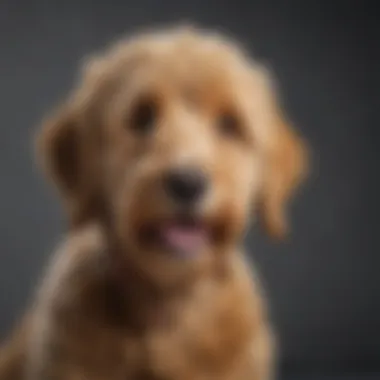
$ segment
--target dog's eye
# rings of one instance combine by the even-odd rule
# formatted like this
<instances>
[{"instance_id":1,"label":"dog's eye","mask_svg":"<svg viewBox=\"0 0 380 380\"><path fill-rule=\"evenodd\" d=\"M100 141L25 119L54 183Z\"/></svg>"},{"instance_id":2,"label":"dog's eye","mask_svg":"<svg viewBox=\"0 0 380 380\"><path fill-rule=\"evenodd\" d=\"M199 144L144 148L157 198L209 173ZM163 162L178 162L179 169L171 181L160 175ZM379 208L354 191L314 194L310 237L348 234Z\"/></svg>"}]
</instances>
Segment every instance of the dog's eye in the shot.
<instances>
[{"instance_id":1,"label":"dog's eye","mask_svg":"<svg viewBox=\"0 0 380 380\"><path fill-rule=\"evenodd\" d=\"M157 102L153 99L149 98L145 98L138 101L132 111L131 124L131 128L137 132L142 133L148 133L153 129L157 119L158 115L158 106Z\"/></svg>"},{"instance_id":2,"label":"dog's eye","mask_svg":"<svg viewBox=\"0 0 380 380\"><path fill-rule=\"evenodd\" d=\"M227 137L240 137L241 133L240 122L237 117L237 116L230 112L224 112L219 115L217 122L217 126L221 134Z\"/></svg>"}]
</instances>

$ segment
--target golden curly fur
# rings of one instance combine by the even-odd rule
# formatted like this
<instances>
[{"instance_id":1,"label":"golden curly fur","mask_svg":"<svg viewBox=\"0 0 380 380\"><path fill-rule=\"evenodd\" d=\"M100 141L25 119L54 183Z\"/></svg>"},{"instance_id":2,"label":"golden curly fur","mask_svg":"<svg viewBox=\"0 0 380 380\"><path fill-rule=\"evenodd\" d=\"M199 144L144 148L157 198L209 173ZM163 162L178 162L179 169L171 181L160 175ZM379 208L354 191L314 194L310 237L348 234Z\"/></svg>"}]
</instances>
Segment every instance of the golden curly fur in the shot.
<instances>
[{"instance_id":1,"label":"golden curly fur","mask_svg":"<svg viewBox=\"0 0 380 380\"><path fill-rule=\"evenodd\" d=\"M233 42L217 34L190 28L175 28L143 34L120 42L102 54L88 61L78 86L66 102L47 119L39 135L38 148L45 171L57 187L68 215L69 227L66 238L55 254L41 285L31 312L23 326L3 349L0 358L0 380L86 379L97 380L207 380L269 380L273 372L274 343L260 286L244 260L240 242L254 209L270 234L277 238L287 233L286 206L291 195L303 177L306 161L304 144L284 118L269 73ZM165 190L163 179L173 168L197 168L207 180L207 189L197 202L184 210ZM191 236L173 238L173 229ZM184 226L182 218L185 213L191 223ZM185 253L178 245L185 245Z\"/></svg>"}]
</instances>

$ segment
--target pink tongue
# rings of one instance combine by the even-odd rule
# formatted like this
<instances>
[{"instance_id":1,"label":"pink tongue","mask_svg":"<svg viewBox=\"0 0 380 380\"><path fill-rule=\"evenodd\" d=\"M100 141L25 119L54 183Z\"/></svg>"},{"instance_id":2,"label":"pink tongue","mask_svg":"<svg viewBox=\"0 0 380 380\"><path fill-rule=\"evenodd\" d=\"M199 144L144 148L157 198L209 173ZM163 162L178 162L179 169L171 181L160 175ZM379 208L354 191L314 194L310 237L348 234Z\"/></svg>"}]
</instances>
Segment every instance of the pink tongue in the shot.
<instances>
[{"instance_id":1,"label":"pink tongue","mask_svg":"<svg viewBox=\"0 0 380 380\"><path fill-rule=\"evenodd\" d=\"M163 236L166 242L170 247L182 252L191 253L197 250L204 244L206 239L205 234L203 229L195 226L168 225L163 231Z\"/></svg>"}]
</instances>

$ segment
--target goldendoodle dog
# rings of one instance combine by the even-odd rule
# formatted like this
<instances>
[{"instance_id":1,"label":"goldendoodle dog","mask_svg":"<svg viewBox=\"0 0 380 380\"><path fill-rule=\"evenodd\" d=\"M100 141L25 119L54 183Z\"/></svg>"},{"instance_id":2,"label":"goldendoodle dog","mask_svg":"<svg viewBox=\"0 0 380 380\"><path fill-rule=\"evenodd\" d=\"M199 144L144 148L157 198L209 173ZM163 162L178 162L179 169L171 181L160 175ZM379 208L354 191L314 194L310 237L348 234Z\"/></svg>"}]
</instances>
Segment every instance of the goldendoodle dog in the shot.
<instances>
[{"instance_id":1,"label":"goldendoodle dog","mask_svg":"<svg viewBox=\"0 0 380 380\"><path fill-rule=\"evenodd\" d=\"M304 143L285 118L268 71L253 60L234 42L216 33L189 27L178 27L141 34L120 42L87 61L78 85L69 97L45 122L38 136L38 152L45 172L56 186L67 214L68 230L65 238L54 254L28 314L21 326L4 347L0 359L0 379L6 380L270 380L274 367L274 342L263 296L257 279L245 261L241 244L249 220L255 215L270 234L277 238L287 233L286 208L292 194L304 177L306 166L306 149Z\"/></svg>"}]
</instances>

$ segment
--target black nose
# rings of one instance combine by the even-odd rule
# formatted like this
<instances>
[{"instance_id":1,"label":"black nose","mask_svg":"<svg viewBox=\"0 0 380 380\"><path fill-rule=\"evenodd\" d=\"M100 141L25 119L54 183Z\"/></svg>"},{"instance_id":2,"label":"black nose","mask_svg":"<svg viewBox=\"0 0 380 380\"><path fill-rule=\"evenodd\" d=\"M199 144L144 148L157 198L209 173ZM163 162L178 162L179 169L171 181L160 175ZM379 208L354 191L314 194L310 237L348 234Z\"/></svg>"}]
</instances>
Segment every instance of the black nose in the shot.
<instances>
[{"instance_id":1,"label":"black nose","mask_svg":"<svg viewBox=\"0 0 380 380\"><path fill-rule=\"evenodd\" d=\"M201 170L194 168L190 168L179 168L171 171L165 175L164 181L164 185L167 192L175 201L184 204L193 204L199 200L205 192L207 185L207 179L205 175Z\"/></svg>"}]
</instances>

